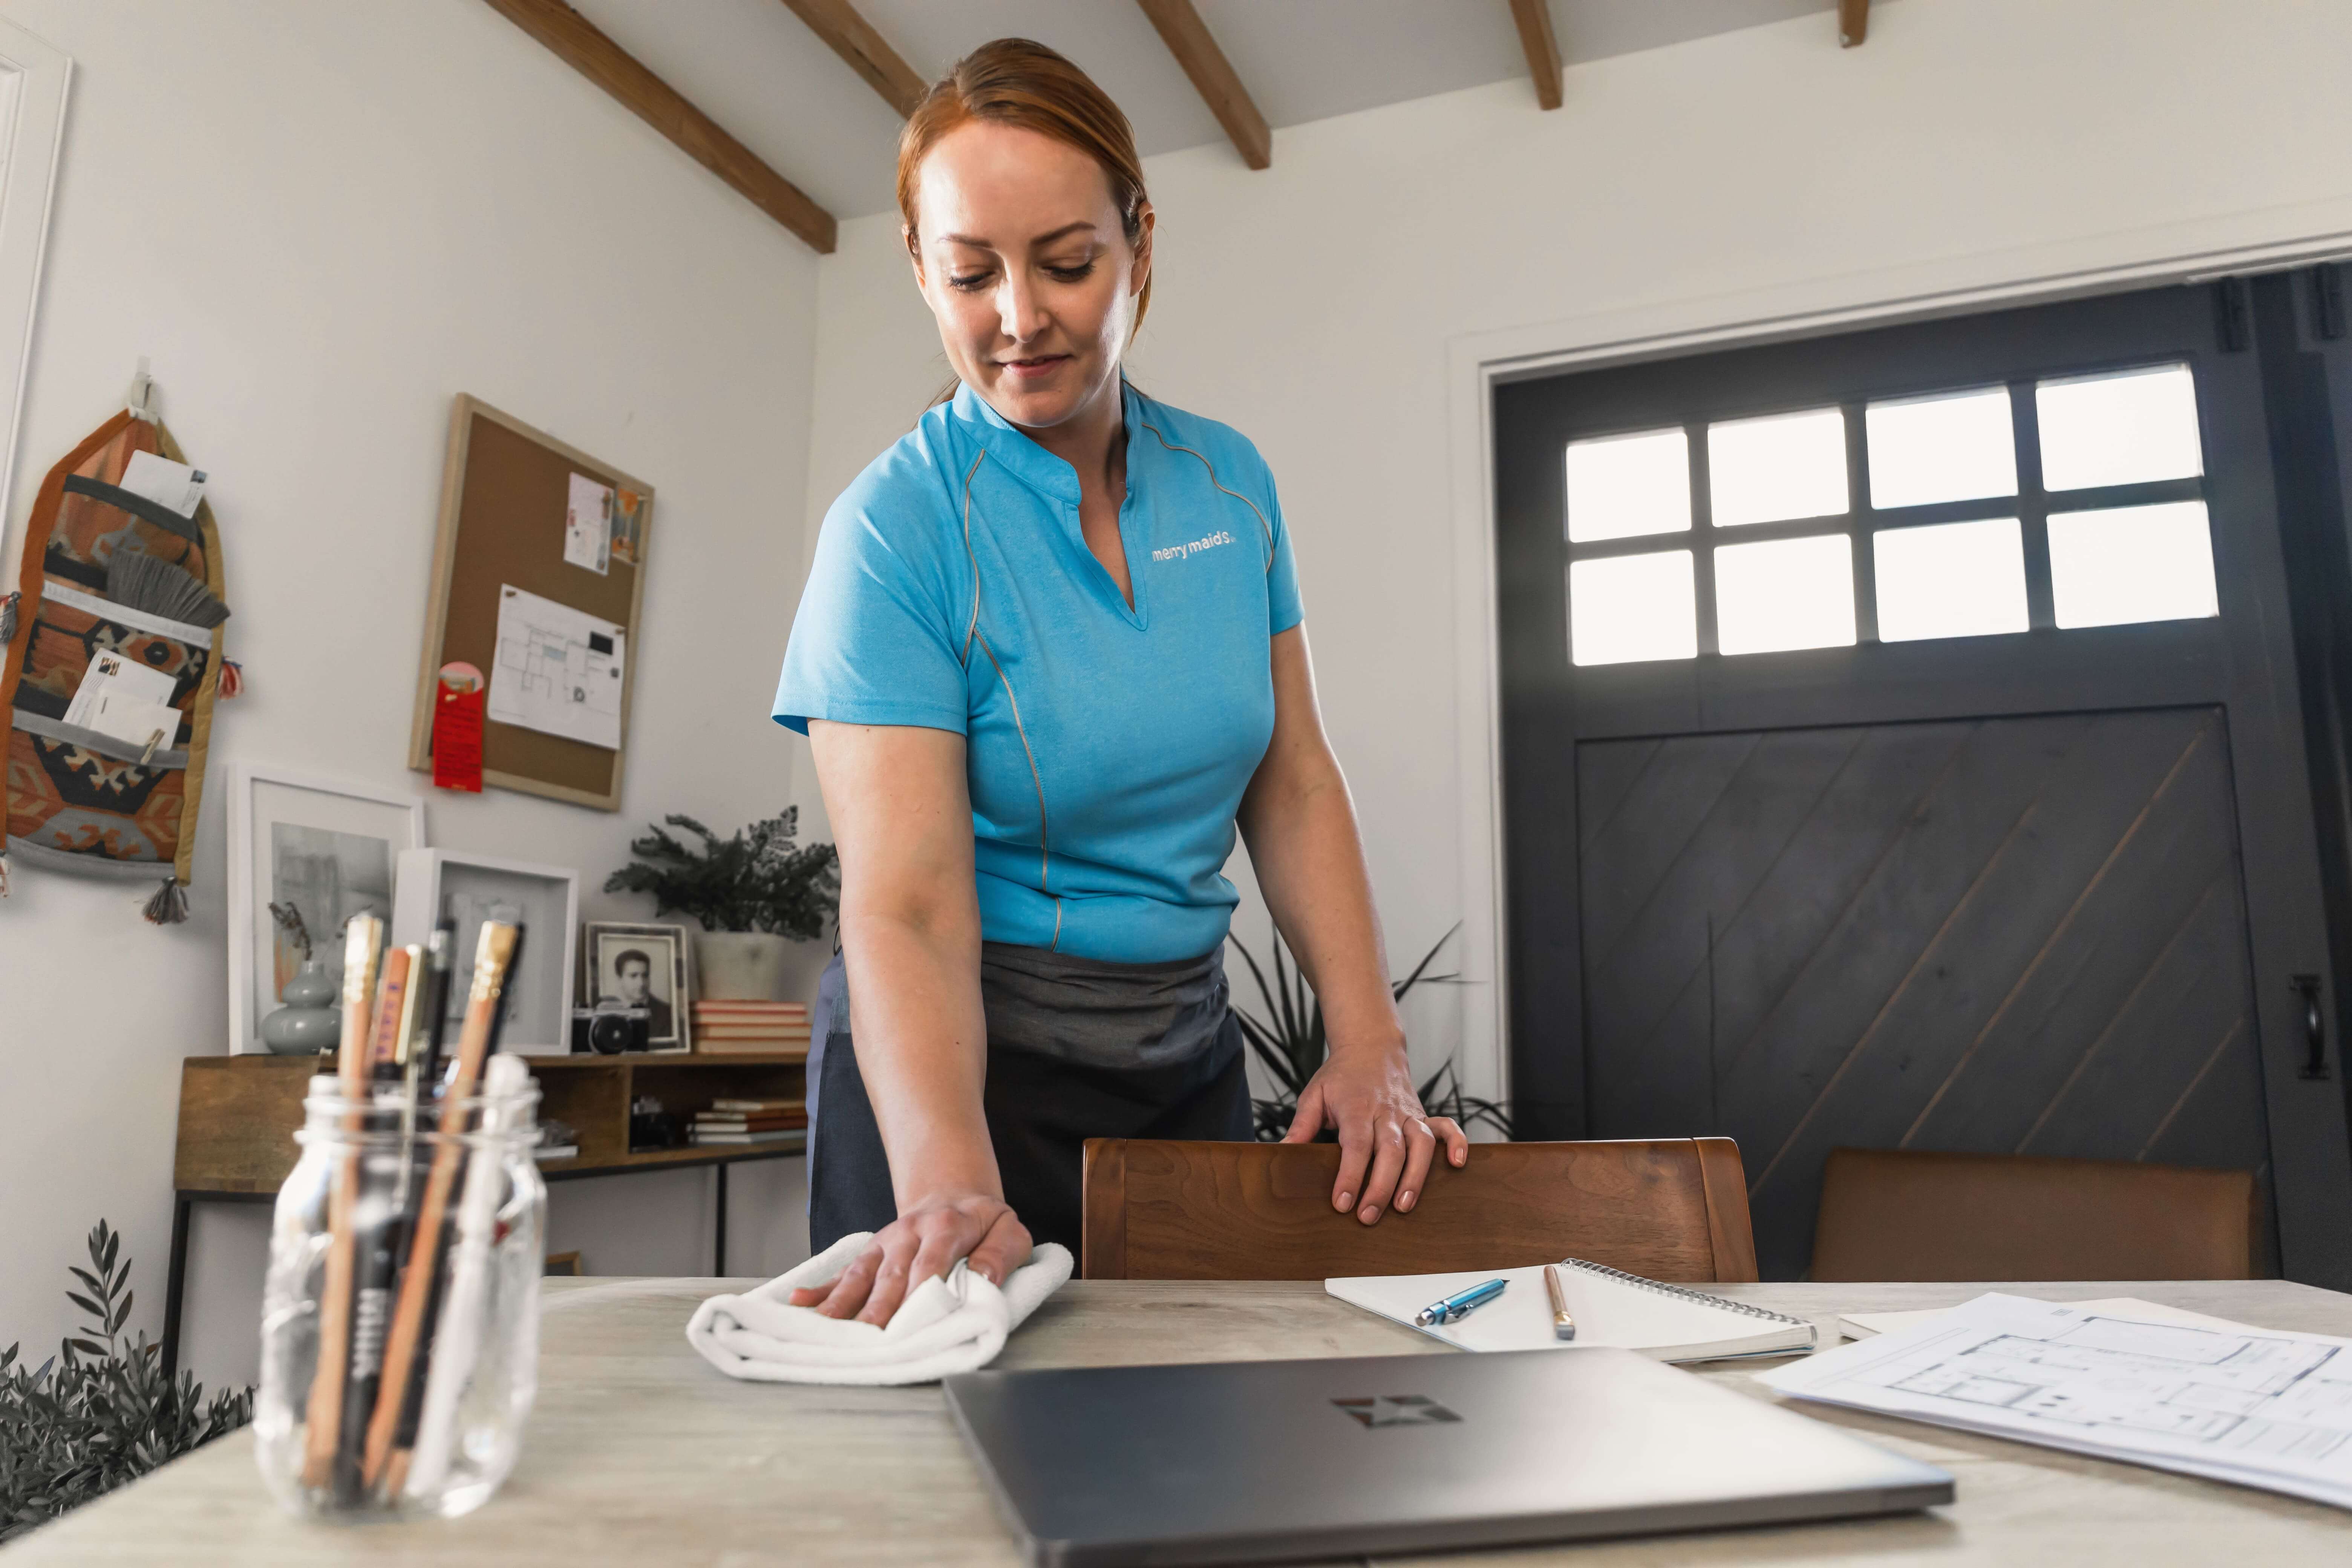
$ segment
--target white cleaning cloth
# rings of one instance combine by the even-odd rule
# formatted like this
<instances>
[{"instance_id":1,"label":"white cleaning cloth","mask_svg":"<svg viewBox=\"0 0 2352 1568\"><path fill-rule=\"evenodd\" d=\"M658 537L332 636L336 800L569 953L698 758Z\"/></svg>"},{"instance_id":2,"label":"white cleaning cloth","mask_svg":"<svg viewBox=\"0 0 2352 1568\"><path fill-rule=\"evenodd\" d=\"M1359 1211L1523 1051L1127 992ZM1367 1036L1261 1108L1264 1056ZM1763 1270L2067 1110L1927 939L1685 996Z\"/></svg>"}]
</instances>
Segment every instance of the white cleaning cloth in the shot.
<instances>
[{"instance_id":1,"label":"white cleaning cloth","mask_svg":"<svg viewBox=\"0 0 2352 1568\"><path fill-rule=\"evenodd\" d=\"M688 1324L687 1338L698 1352L726 1374L742 1380L827 1384L894 1385L924 1383L985 1366L1000 1352L1008 1335L1070 1278L1074 1263L1068 1249L1053 1242L1039 1246L1001 1289L959 1260L948 1277L929 1279L909 1294L886 1326L825 1317L812 1308L787 1304L791 1290L829 1282L845 1270L872 1240L872 1232L845 1237L828 1250L748 1293L717 1295L701 1303Z\"/></svg>"}]
</instances>

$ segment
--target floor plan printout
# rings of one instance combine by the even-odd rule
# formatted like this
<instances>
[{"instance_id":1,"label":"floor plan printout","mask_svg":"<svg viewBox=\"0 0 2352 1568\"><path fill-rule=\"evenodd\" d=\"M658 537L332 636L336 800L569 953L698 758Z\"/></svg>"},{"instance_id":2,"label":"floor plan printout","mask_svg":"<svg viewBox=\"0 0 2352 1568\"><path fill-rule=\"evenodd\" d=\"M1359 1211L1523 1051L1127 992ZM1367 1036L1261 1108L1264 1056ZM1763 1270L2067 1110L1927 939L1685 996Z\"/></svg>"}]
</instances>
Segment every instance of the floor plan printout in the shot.
<instances>
[{"instance_id":1,"label":"floor plan printout","mask_svg":"<svg viewBox=\"0 0 2352 1568\"><path fill-rule=\"evenodd\" d=\"M2238 1327L2206 1328L1990 1293L1937 1318L1783 1366L1759 1379L1783 1394L2258 1486L2352 1508L2352 1340Z\"/></svg>"},{"instance_id":2,"label":"floor plan printout","mask_svg":"<svg viewBox=\"0 0 2352 1568\"><path fill-rule=\"evenodd\" d=\"M498 649L490 677L487 717L615 751L620 747L625 635L621 626L509 584L501 585L497 629Z\"/></svg>"}]
</instances>

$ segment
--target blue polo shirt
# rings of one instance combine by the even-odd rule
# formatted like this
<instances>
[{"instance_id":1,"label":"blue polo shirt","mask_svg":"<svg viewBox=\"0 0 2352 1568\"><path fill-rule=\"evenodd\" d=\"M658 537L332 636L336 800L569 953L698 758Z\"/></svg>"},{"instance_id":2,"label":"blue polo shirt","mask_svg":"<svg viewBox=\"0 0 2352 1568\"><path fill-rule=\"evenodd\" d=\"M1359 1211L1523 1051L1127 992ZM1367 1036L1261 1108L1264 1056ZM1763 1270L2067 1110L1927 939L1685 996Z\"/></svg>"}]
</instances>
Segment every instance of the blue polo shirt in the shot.
<instances>
[{"instance_id":1,"label":"blue polo shirt","mask_svg":"<svg viewBox=\"0 0 2352 1568\"><path fill-rule=\"evenodd\" d=\"M1131 609L1083 539L1078 476L964 387L868 467L827 512L784 659L772 717L804 734L809 720L932 728L965 734L983 938L1122 963L1166 962L1202 955L1223 942L1237 895L1222 870L1236 838L1235 811L1273 733L1269 639L1303 619L1295 567L1269 470L1251 443L1231 428L1124 390L1128 489L1118 522L1135 600Z\"/></svg>"}]
</instances>

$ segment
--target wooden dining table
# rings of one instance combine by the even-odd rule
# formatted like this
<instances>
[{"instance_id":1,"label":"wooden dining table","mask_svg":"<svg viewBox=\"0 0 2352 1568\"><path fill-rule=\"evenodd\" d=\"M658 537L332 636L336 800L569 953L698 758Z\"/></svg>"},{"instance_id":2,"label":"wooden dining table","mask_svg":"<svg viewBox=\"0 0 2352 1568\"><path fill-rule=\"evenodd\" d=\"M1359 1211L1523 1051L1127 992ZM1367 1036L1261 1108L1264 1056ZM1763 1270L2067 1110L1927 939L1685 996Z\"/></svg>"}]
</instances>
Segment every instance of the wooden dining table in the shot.
<instances>
[{"instance_id":1,"label":"wooden dining table","mask_svg":"<svg viewBox=\"0 0 2352 1568\"><path fill-rule=\"evenodd\" d=\"M948 1414L939 1387L849 1388L740 1384L720 1375L687 1346L683 1325L702 1298L753 1282L675 1279L547 1280L539 1394L516 1473L479 1511L460 1520L339 1526L289 1518L265 1495L246 1432L215 1442L0 1551L0 1568L168 1564L174 1568L263 1568L311 1563L433 1564L436 1568L584 1568L588 1565L1012 1564L1022 1560ZM2352 1513L2284 1496L1867 1414L1801 1405L1796 1409L1954 1474L1956 1502L1911 1516L1441 1556L1380 1556L1380 1563L1645 1564L2075 1564L2341 1563L2352 1562ZM1318 1282L1074 1281L1013 1335L996 1365L1009 1368L1460 1352L1325 1296ZM1839 1313L1946 1307L1994 1288L2054 1301L2128 1295L2268 1328L2352 1336L2352 1295L2269 1280L2040 1284L1761 1284L1706 1287L1720 1294L1812 1319L1834 1345ZM1778 1399L1754 1379L1778 1360L1702 1363L1694 1373L1751 1398Z\"/></svg>"}]
</instances>

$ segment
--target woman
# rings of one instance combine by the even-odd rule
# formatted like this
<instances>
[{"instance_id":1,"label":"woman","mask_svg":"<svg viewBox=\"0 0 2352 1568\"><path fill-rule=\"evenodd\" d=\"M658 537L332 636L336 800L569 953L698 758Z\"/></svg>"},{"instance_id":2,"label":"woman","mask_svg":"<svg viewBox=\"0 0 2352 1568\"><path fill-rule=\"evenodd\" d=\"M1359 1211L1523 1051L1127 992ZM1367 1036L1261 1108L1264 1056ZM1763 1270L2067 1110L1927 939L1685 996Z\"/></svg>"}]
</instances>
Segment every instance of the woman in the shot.
<instances>
[{"instance_id":1,"label":"woman","mask_svg":"<svg viewBox=\"0 0 2352 1568\"><path fill-rule=\"evenodd\" d=\"M908 1289L961 1259L1000 1283L1040 1238L1077 1246L1081 1143L1090 1135L1247 1140L1252 1131L1241 1037L1230 1015L1221 954L1236 894L1221 872L1239 827L1272 914L1324 1005L1331 1052L1301 1098L1290 1141L1336 1129L1343 1160L1331 1201L1366 1224L1414 1205L1439 1142L1460 1166L1468 1141L1450 1120L1426 1118L1412 1088L1350 800L1319 720L1287 533L1265 465L1236 432L1145 397L1125 383L1119 363L1150 301L1153 222L1128 121L1083 72L1042 45L1004 39L978 49L932 89L904 128L897 179L908 253L960 385L843 493L826 518L783 666L773 716L809 735L843 869L839 954L826 978L813 1077L812 1243L873 1229L875 1242L833 1285L794 1297L832 1315L885 1323Z\"/></svg>"}]
</instances>

